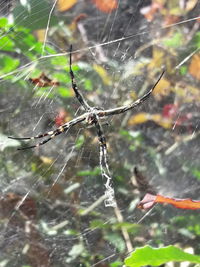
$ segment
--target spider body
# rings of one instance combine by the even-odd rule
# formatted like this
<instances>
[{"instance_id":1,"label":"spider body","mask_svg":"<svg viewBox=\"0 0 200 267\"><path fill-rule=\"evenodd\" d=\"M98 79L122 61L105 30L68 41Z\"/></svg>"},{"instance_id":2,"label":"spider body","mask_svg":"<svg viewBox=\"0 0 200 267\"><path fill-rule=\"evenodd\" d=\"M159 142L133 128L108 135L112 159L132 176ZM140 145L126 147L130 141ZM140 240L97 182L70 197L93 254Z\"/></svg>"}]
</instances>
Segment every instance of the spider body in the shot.
<instances>
[{"instance_id":1,"label":"spider body","mask_svg":"<svg viewBox=\"0 0 200 267\"><path fill-rule=\"evenodd\" d=\"M100 118L104 118L108 116L111 116L123 113L134 108L139 105L143 102L150 96L152 92L163 76L165 71L163 70L156 82L148 92L143 96L134 102L130 104L115 108L105 110L90 106L82 94L79 90L76 83L74 74L72 68L72 46L70 46L69 59L71 83L76 97L79 102L85 111L85 113L60 126L55 130L32 137L9 137L7 138L22 140L32 140L42 138L48 136L48 138L34 145L26 147L18 148L18 150L22 150L27 149L38 147L45 144L61 133L66 132L71 128L77 124L82 123L80 122L86 121L87 124L95 126L100 146L100 165L102 177L106 179L106 183L105 184L106 190L105 194L106 198L105 203L106 206L115 206L115 202L113 201L114 197L114 191L111 182L112 178L111 177L107 159L107 152L106 139L100 122Z\"/></svg>"}]
</instances>

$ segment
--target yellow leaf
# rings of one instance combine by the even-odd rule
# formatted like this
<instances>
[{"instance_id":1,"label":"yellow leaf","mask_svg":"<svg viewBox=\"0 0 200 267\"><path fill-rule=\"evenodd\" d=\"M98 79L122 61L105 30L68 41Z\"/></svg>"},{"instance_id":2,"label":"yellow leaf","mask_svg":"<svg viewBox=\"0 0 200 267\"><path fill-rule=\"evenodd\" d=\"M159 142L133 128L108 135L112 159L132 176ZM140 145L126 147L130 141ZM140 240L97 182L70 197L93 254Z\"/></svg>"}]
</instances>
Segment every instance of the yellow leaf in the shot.
<instances>
[{"instance_id":1,"label":"yellow leaf","mask_svg":"<svg viewBox=\"0 0 200 267\"><path fill-rule=\"evenodd\" d=\"M137 98L137 95L136 95L135 91L131 91L130 93L130 97L134 100L138 99Z\"/></svg>"},{"instance_id":2,"label":"yellow leaf","mask_svg":"<svg viewBox=\"0 0 200 267\"><path fill-rule=\"evenodd\" d=\"M185 103L189 103L194 101L199 102L200 100L200 93L199 88L195 87L192 86L188 84L184 84L176 83L176 86L172 87L172 90L176 95L177 96L182 99Z\"/></svg>"},{"instance_id":3,"label":"yellow leaf","mask_svg":"<svg viewBox=\"0 0 200 267\"><path fill-rule=\"evenodd\" d=\"M48 165L52 164L53 160L52 158L41 156L40 158L43 163Z\"/></svg>"},{"instance_id":4,"label":"yellow leaf","mask_svg":"<svg viewBox=\"0 0 200 267\"><path fill-rule=\"evenodd\" d=\"M159 81L159 82L155 88L153 92L153 95L158 96L156 95L167 96L170 92L170 83L167 79L163 78Z\"/></svg>"},{"instance_id":5,"label":"yellow leaf","mask_svg":"<svg viewBox=\"0 0 200 267\"><path fill-rule=\"evenodd\" d=\"M185 5L185 9L187 12L193 9L196 5L198 1L199 0L189 0L187 1L186 1Z\"/></svg>"},{"instance_id":6,"label":"yellow leaf","mask_svg":"<svg viewBox=\"0 0 200 267\"><path fill-rule=\"evenodd\" d=\"M151 120L153 121L164 128L168 129L171 128L172 124L172 123L171 119L166 118L162 118L164 117L160 114L154 114L151 116Z\"/></svg>"},{"instance_id":7,"label":"yellow leaf","mask_svg":"<svg viewBox=\"0 0 200 267\"><path fill-rule=\"evenodd\" d=\"M112 85L110 84L112 83L110 78L105 69L99 65L95 64L93 64L93 68L98 74L101 78L104 83L104 84L108 85Z\"/></svg>"},{"instance_id":8,"label":"yellow leaf","mask_svg":"<svg viewBox=\"0 0 200 267\"><path fill-rule=\"evenodd\" d=\"M45 35L46 29L38 29L40 30L36 30L35 32L37 39L39 42L43 42L45 38Z\"/></svg>"},{"instance_id":9,"label":"yellow leaf","mask_svg":"<svg viewBox=\"0 0 200 267\"><path fill-rule=\"evenodd\" d=\"M167 118L162 118L164 117L160 114L152 114L144 113L140 113L138 114L133 116L129 119L128 124L130 126L131 126L144 123L148 121L153 121L157 124L164 128L168 129L171 128L172 124L172 120Z\"/></svg>"},{"instance_id":10,"label":"yellow leaf","mask_svg":"<svg viewBox=\"0 0 200 267\"><path fill-rule=\"evenodd\" d=\"M154 47L153 50L153 56L151 62L148 67L149 68L151 69L160 67L162 66L165 59L165 55L164 51L156 47Z\"/></svg>"},{"instance_id":11,"label":"yellow leaf","mask_svg":"<svg viewBox=\"0 0 200 267\"><path fill-rule=\"evenodd\" d=\"M151 117L151 115L147 113L141 113L137 114L133 116L132 115L128 122L129 127L130 126L143 123L148 121Z\"/></svg>"},{"instance_id":12,"label":"yellow leaf","mask_svg":"<svg viewBox=\"0 0 200 267\"><path fill-rule=\"evenodd\" d=\"M77 0L58 0L57 6L59 11L62 12L67 10L74 6L77 2Z\"/></svg>"},{"instance_id":13,"label":"yellow leaf","mask_svg":"<svg viewBox=\"0 0 200 267\"><path fill-rule=\"evenodd\" d=\"M199 80L200 80L200 52L199 54L195 54L192 58L189 68L189 70L190 74Z\"/></svg>"}]
</instances>

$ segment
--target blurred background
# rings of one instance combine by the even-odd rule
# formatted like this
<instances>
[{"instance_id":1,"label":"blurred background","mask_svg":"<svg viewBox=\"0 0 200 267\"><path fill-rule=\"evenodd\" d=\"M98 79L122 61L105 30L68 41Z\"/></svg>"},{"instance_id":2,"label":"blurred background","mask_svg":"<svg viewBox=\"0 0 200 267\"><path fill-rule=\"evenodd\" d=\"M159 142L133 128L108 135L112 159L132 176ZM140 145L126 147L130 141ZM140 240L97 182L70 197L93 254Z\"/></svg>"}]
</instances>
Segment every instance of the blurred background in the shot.
<instances>
[{"instance_id":1,"label":"blurred background","mask_svg":"<svg viewBox=\"0 0 200 267\"><path fill-rule=\"evenodd\" d=\"M160 194L171 197L199 199L200 179L199 145L200 69L200 24L199 13L200 9L198 0L178 0L174 1L160 0L59 0L55 1L45 0L0 0L0 7L0 192L0 266L33 267L67 266L80 267L94 266L103 267L115 267L123 265L124 258L137 247L142 247L148 244L157 247L169 245L177 245L184 250L189 248L191 253L200 254L200 217L198 211L181 210L169 205L156 205L151 211L143 211L137 208L141 195L137 187L134 172L136 166ZM133 110L102 120L108 148L108 160L112 176L117 208L104 207L104 183L99 166L99 144L94 127L90 127L85 123L79 124L39 148L21 151L16 148L38 143L34 141L12 140L8 136L22 137L33 136L52 130L83 113L71 87L69 72L69 45L73 44L73 69L78 87L90 104L96 107L107 109L129 104L145 94L157 80L164 66L166 72L149 99Z\"/></svg>"}]
</instances>

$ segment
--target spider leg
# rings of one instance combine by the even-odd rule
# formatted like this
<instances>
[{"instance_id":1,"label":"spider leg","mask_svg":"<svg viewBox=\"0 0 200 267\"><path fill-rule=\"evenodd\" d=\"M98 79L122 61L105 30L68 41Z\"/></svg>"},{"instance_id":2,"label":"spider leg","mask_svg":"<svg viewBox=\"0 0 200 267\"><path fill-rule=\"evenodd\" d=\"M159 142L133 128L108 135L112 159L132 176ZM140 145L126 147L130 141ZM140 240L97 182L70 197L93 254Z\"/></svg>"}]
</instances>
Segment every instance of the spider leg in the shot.
<instances>
[{"instance_id":1,"label":"spider leg","mask_svg":"<svg viewBox=\"0 0 200 267\"><path fill-rule=\"evenodd\" d=\"M165 70L163 70L161 74L159 76L156 82L148 92L140 98L134 102L128 105L119 107L117 108L109 109L105 111L99 112L99 115L100 117L114 115L123 113L139 105L147 99L151 94L157 85L159 83L165 72Z\"/></svg>"},{"instance_id":2,"label":"spider leg","mask_svg":"<svg viewBox=\"0 0 200 267\"><path fill-rule=\"evenodd\" d=\"M26 147L18 148L18 150L22 150L34 148L43 145L48 142L56 136L62 133L67 131L70 128L78 123L83 121L85 120L87 115L85 114L83 114L83 115L76 118L62 125L58 128L53 131L49 131L49 132L32 137L24 137L20 138L16 137L9 137L7 138L18 140L33 140L39 138L45 137L46 136L50 136L50 137L40 142L35 145L30 146Z\"/></svg>"},{"instance_id":3,"label":"spider leg","mask_svg":"<svg viewBox=\"0 0 200 267\"><path fill-rule=\"evenodd\" d=\"M45 144L51 140L56 136L62 133L64 131L60 132L62 131L57 131L57 132L53 134L48 138L40 142L35 145L30 146L26 147L22 147L17 149L18 150L24 150L33 148L38 147Z\"/></svg>"},{"instance_id":4,"label":"spider leg","mask_svg":"<svg viewBox=\"0 0 200 267\"><path fill-rule=\"evenodd\" d=\"M32 140L45 137L45 136L49 136L53 134L55 132L53 131L49 131L49 132L35 136L29 137L13 137L11 136L7 137L10 139L21 140Z\"/></svg>"},{"instance_id":5,"label":"spider leg","mask_svg":"<svg viewBox=\"0 0 200 267\"><path fill-rule=\"evenodd\" d=\"M57 133L59 133L59 134L65 131L65 129L69 122L67 123L62 125L58 128L54 130L47 132L43 134L40 134L36 136L28 137L13 137L9 136L8 138L10 139L21 140L32 140L45 137L46 136L51 136L55 134L58 135Z\"/></svg>"},{"instance_id":6,"label":"spider leg","mask_svg":"<svg viewBox=\"0 0 200 267\"><path fill-rule=\"evenodd\" d=\"M75 78L72 68L72 45L70 45L69 62L70 72L69 72L70 74L72 87L76 96L76 97L81 105L82 105L85 110L88 111L91 109L90 105L88 104L84 97L78 89L75 79Z\"/></svg>"},{"instance_id":7,"label":"spider leg","mask_svg":"<svg viewBox=\"0 0 200 267\"><path fill-rule=\"evenodd\" d=\"M112 186L112 179L109 168L107 157L107 149L106 140L105 136L103 132L103 129L98 119L98 117L96 114L96 120L95 118L94 123L96 127L98 138L100 146L100 165L102 177L106 179L105 188L106 188L105 195L106 195L105 204L107 206L116 206L116 204L114 198L114 190Z\"/></svg>"}]
</instances>

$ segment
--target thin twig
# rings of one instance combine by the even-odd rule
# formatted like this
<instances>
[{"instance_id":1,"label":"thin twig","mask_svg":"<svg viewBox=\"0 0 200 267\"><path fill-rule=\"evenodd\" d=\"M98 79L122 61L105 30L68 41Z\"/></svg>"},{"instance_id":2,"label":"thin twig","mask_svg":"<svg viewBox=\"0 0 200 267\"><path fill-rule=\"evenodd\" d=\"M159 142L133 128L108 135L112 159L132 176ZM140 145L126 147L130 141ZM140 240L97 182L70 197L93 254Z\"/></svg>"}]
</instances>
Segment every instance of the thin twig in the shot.
<instances>
[{"instance_id":1,"label":"thin twig","mask_svg":"<svg viewBox=\"0 0 200 267\"><path fill-rule=\"evenodd\" d=\"M127 249L129 253L133 251L133 248L129 234L126 228L122 226L121 228L122 234L124 238L126 245ZM114 208L115 214L119 223L123 223L124 220L121 212L119 208L117 206Z\"/></svg>"}]
</instances>

